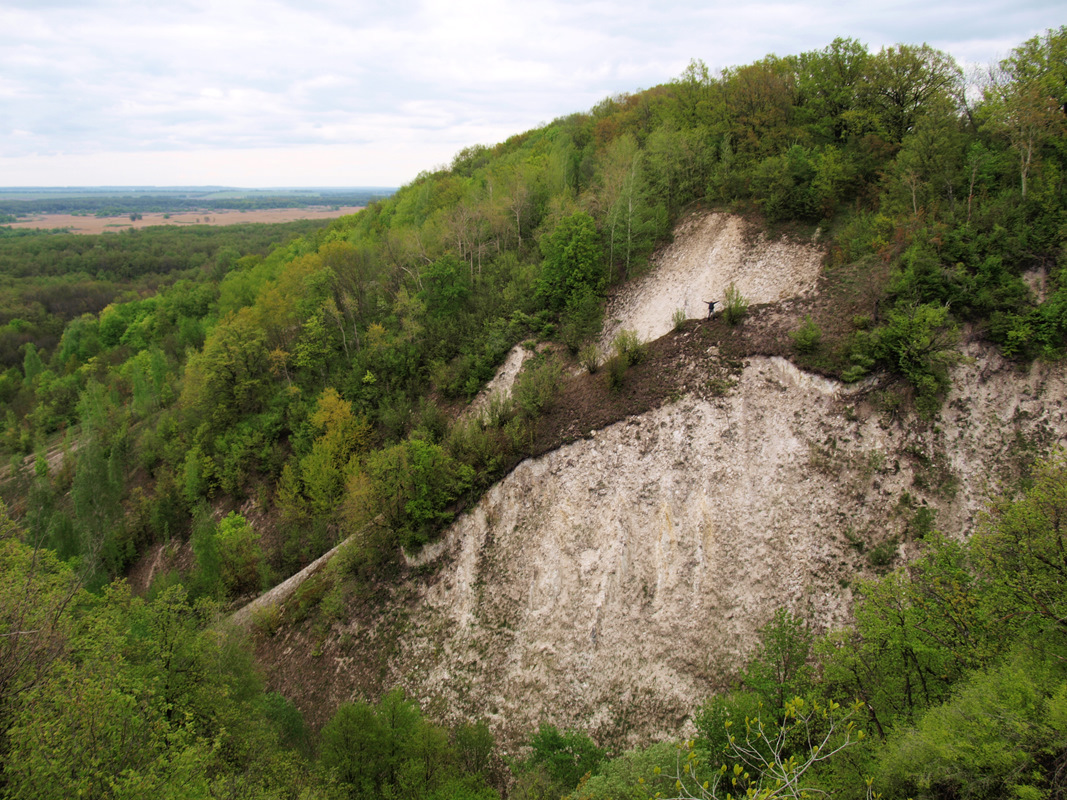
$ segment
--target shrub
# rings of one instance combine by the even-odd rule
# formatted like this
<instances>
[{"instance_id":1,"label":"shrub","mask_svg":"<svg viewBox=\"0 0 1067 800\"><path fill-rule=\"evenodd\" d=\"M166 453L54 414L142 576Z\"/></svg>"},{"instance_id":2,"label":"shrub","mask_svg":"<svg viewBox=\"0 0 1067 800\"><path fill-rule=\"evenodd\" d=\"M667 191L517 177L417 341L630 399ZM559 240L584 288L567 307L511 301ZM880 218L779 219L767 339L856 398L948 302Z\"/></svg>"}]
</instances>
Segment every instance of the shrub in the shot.
<instances>
[{"instance_id":1,"label":"shrub","mask_svg":"<svg viewBox=\"0 0 1067 800\"><path fill-rule=\"evenodd\" d=\"M516 404L526 417L534 418L549 410L560 381L561 368L552 358L539 359L539 363L526 367L516 381L513 393Z\"/></svg>"},{"instance_id":2,"label":"shrub","mask_svg":"<svg viewBox=\"0 0 1067 800\"><path fill-rule=\"evenodd\" d=\"M872 568L880 572L884 572L892 563L896 557L897 539L894 537L880 543L871 549L868 554L868 560Z\"/></svg>"},{"instance_id":3,"label":"shrub","mask_svg":"<svg viewBox=\"0 0 1067 800\"><path fill-rule=\"evenodd\" d=\"M684 326L687 319L686 314L684 309L678 308L673 312L672 317L673 329L677 331L681 330Z\"/></svg>"},{"instance_id":4,"label":"shrub","mask_svg":"<svg viewBox=\"0 0 1067 800\"><path fill-rule=\"evenodd\" d=\"M279 629L282 622L282 615L279 606L275 603L271 603L255 608L252 612L252 626L256 631L265 636L272 637Z\"/></svg>"},{"instance_id":5,"label":"shrub","mask_svg":"<svg viewBox=\"0 0 1067 800\"><path fill-rule=\"evenodd\" d=\"M501 392L494 392L489 396L488 401L479 416L479 421L484 428L501 428L515 415L515 402L510 396Z\"/></svg>"},{"instance_id":6,"label":"shrub","mask_svg":"<svg viewBox=\"0 0 1067 800\"><path fill-rule=\"evenodd\" d=\"M593 374L600 368L601 354L599 347L596 343L590 343L581 349L578 354L579 362L583 368L587 370L588 373Z\"/></svg>"},{"instance_id":7,"label":"shrub","mask_svg":"<svg viewBox=\"0 0 1067 800\"><path fill-rule=\"evenodd\" d=\"M949 316L947 306L924 304L890 311L886 325L874 331L874 351L878 358L904 377L916 390L916 407L924 417L931 417L940 406L941 398L950 386L949 367L959 359L959 353L953 349L958 336L958 329Z\"/></svg>"},{"instance_id":8,"label":"shrub","mask_svg":"<svg viewBox=\"0 0 1067 800\"><path fill-rule=\"evenodd\" d=\"M636 364L643 360L647 354L647 345L641 342L634 330L622 330L616 336L612 344L613 355L606 363L609 390L616 390L621 387L627 371L631 365Z\"/></svg>"},{"instance_id":9,"label":"shrub","mask_svg":"<svg viewBox=\"0 0 1067 800\"><path fill-rule=\"evenodd\" d=\"M805 321L797 330L793 331L790 335L794 342L794 346L798 352L808 354L812 353L819 348L821 337L821 329L814 321L810 314L805 317Z\"/></svg>"},{"instance_id":10,"label":"shrub","mask_svg":"<svg viewBox=\"0 0 1067 800\"><path fill-rule=\"evenodd\" d=\"M723 315L727 323L732 326L738 324L744 317L747 313L749 303L737 289L732 281L725 291L723 307Z\"/></svg>"},{"instance_id":11,"label":"shrub","mask_svg":"<svg viewBox=\"0 0 1067 800\"><path fill-rule=\"evenodd\" d=\"M608 378L608 387L613 391L618 390L624 381L625 375L629 365L625 359L617 354L608 359L605 365Z\"/></svg>"},{"instance_id":12,"label":"shrub","mask_svg":"<svg viewBox=\"0 0 1067 800\"><path fill-rule=\"evenodd\" d=\"M641 342L635 330L624 329L617 334L613 341L613 350L616 356L625 360L627 366L636 364L641 362L647 354L647 345Z\"/></svg>"}]
</instances>

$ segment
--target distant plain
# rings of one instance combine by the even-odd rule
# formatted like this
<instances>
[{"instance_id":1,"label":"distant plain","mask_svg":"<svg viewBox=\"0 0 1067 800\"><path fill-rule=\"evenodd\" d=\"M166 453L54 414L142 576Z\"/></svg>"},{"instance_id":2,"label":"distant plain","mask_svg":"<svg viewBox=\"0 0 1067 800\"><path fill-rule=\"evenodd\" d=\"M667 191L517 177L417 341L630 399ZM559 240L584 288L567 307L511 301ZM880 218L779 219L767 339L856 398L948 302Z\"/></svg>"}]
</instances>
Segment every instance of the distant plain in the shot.
<instances>
[{"instance_id":1,"label":"distant plain","mask_svg":"<svg viewBox=\"0 0 1067 800\"><path fill-rule=\"evenodd\" d=\"M131 220L128 214L100 217L92 215L54 214L35 213L6 225L12 228L64 229L77 234L96 234L163 225L186 226L200 224L218 226L249 223L281 223L307 219L331 219L358 212L363 206L339 206L323 206L243 210L223 209L162 213L148 212L141 214L139 218Z\"/></svg>"}]
</instances>

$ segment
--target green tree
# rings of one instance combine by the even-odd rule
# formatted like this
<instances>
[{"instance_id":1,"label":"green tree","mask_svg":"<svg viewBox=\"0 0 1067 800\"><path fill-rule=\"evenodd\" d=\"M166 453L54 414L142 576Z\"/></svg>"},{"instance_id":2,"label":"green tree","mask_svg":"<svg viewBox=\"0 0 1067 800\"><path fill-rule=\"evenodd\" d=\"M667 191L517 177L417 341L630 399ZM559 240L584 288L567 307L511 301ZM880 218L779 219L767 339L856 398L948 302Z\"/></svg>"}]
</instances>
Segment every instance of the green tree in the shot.
<instances>
[{"instance_id":1,"label":"green tree","mask_svg":"<svg viewBox=\"0 0 1067 800\"><path fill-rule=\"evenodd\" d=\"M799 696L805 696L811 687L813 672L811 664L813 635L804 620L792 614L784 608L778 608L771 619L760 630L760 645L742 674L743 684L762 697L768 709L784 713L786 701Z\"/></svg>"},{"instance_id":2,"label":"green tree","mask_svg":"<svg viewBox=\"0 0 1067 800\"><path fill-rule=\"evenodd\" d=\"M387 744L382 726L372 707L362 702L341 705L321 732L320 759L322 766L336 777L352 798L377 798L384 779L383 766Z\"/></svg>"},{"instance_id":3,"label":"green tree","mask_svg":"<svg viewBox=\"0 0 1067 800\"><path fill-rule=\"evenodd\" d=\"M855 628L830 634L818 644L825 693L862 699L873 729L882 740L889 736L894 725L914 720L923 710L945 700L954 686L968 671L982 667L996 651L985 634L992 620L978 602L979 589L970 570L967 553L962 545L936 539L927 552L906 570L900 569L876 581L861 582L855 612Z\"/></svg>"},{"instance_id":4,"label":"green tree","mask_svg":"<svg viewBox=\"0 0 1067 800\"><path fill-rule=\"evenodd\" d=\"M345 400L331 387L324 390L316 404L316 409L308 421L319 433L309 453L299 461L299 472L310 511L317 516L327 516L333 513L342 499L347 470L352 456L367 449L371 434L370 426L364 418L356 416L350 403Z\"/></svg>"},{"instance_id":5,"label":"green tree","mask_svg":"<svg viewBox=\"0 0 1067 800\"><path fill-rule=\"evenodd\" d=\"M376 706L361 702L342 705L323 729L320 750L321 763L351 798L453 798L457 800L485 800L496 796L485 784L481 777L461 770L446 730L427 721L416 704L405 697L400 689L385 694Z\"/></svg>"},{"instance_id":6,"label":"green tree","mask_svg":"<svg viewBox=\"0 0 1067 800\"><path fill-rule=\"evenodd\" d=\"M44 366L36 347L32 342L26 344L23 366L24 380L27 385L32 385L34 381L44 370Z\"/></svg>"},{"instance_id":7,"label":"green tree","mask_svg":"<svg viewBox=\"0 0 1067 800\"><path fill-rule=\"evenodd\" d=\"M924 112L931 105L954 104L961 93L962 73L955 61L948 55L925 44L918 46L901 44L886 48L871 59L868 88L887 138L893 142L902 142Z\"/></svg>"},{"instance_id":8,"label":"green tree","mask_svg":"<svg viewBox=\"0 0 1067 800\"><path fill-rule=\"evenodd\" d=\"M68 645L70 655L54 661L44 680L21 694L11 717L4 763L5 795L13 798L134 797L190 798L228 796L275 796L280 792L301 792L309 787L306 770L279 748L278 736L261 709L262 687L253 669L251 656L240 642L215 625L217 612L211 603L189 604L182 586L171 587L149 602L133 596L125 584L117 583L78 609L79 620Z\"/></svg>"},{"instance_id":9,"label":"green tree","mask_svg":"<svg viewBox=\"0 0 1067 800\"><path fill-rule=\"evenodd\" d=\"M215 327L205 343L203 351L191 357L186 367L184 383L180 401L187 417L189 426L197 432L198 437L211 438L228 429L241 416L258 412L266 403L270 390L268 358L264 331L255 323L252 314L243 311L227 316Z\"/></svg>"},{"instance_id":10,"label":"green tree","mask_svg":"<svg viewBox=\"0 0 1067 800\"><path fill-rule=\"evenodd\" d=\"M1059 796L1067 785L1057 763L1067 743L1067 680L1049 661L1021 651L988 671L977 672L946 702L925 712L913 726L904 727L878 754L876 783L892 796L923 798L955 797L973 800L1012 797L1020 799Z\"/></svg>"},{"instance_id":11,"label":"green tree","mask_svg":"<svg viewBox=\"0 0 1067 800\"><path fill-rule=\"evenodd\" d=\"M439 445L417 439L408 439L401 443L366 455L348 483L346 494L346 515L358 529L381 514L385 524L395 532L400 544L409 548L417 548L426 543L437 527L451 520L453 515L451 504L470 487L474 477L472 468L457 461Z\"/></svg>"},{"instance_id":12,"label":"green tree","mask_svg":"<svg viewBox=\"0 0 1067 800\"><path fill-rule=\"evenodd\" d=\"M936 212L938 203L946 204L949 212L955 212L956 184L961 172L963 139L951 107L930 104L917 119L911 132L905 138L894 164L895 177L907 197L912 215L918 217L921 210Z\"/></svg>"},{"instance_id":13,"label":"green tree","mask_svg":"<svg viewBox=\"0 0 1067 800\"><path fill-rule=\"evenodd\" d=\"M1067 52L1067 25L1056 30L1049 29L1043 36L1036 36L1014 49L1009 57L1001 61L997 80L986 92L987 109L995 128L1006 137L1017 158L1021 195L1027 197L1031 172L1039 162L1047 144L1061 140L1067 125L1064 114L1067 107L1067 68L1064 63Z\"/></svg>"},{"instance_id":14,"label":"green tree","mask_svg":"<svg viewBox=\"0 0 1067 800\"><path fill-rule=\"evenodd\" d=\"M949 315L948 307L925 303L917 306L906 306L889 311L887 324L877 330L876 357L901 374L917 391L917 402L920 412L928 415L934 413L940 404L941 398L949 386L948 368L958 360L959 354L954 348L958 335L957 327Z\"/></svg>"},{"instance_id":15,"label":"green tree","mask_svg":"<svg viewBox=\"0 0 1067 800\"><path fill-rule=\"evenodd\" d=\"M1038 465L1034 473L1032 487L1018 500L1001 499L993 503L974 538L973 546L976 553L979 570L991 580L996 607L1030 638L1054 638L1060 642L1067 633L1067 575L1067 534L1064 523L1067 518L1067 459L1062 452Z\"/></svg>"},{"instance_id":16,"label":"green tree","mask_svg":"<svg viewBox=\"0 0 1067 800\"><path fill-rule=\"evenodd\" d=\"M260 536L242 515L231 511L219 524L217 534L217 546L220 568L220 575L224 585L231 594L241 594L258 589L260 584L260 574L263 564L263 556L260 544Z\"/></svg>"},{"instance_id":17,"label":"green tree","mask_svg":"<svg viewBox=\"0 0 1067 800\"><path fill-rule=\"evenodd\" d=\"M77 453L77 462L71 487L71 495L80 541L79 554L83 556L95 581L104 582L118 573L132 555L122 536L122 512L121 501L124 490L124 475L116 468L121 460L124 435L118 431L118 411L106 388L94 381L86 387L79 404L79 416L82 422L81 443Z\"/></svg>"},{"instance_id":18,"label":"green tree","mask_svg":"<svg viewBox=\"0 0 1067 800\"><path fill-rule=\"evenodd\" d=\"M74 623L70 613L82 587L82 578L66 563L59 561L52 552L28 546L21 541L22 532L9 517L6 505L0 500L0 635L0 726L6 726L13 701L39 684L45 677L53 662L65 651Z\"/></svg>"},{"instance_id":19,"label":"green tree","mask_svg":"<svg viewBox=\"0 0 1067 800\"><path fill-rule=\"evenodd\" d=\"M838 37L823 50L802 53L798 60L799 69L797 90L800 96L800 116L817 141L844 142L850 137L864 134L873 127L873 117L865 107L864 96L870 55L865 45L856 40Z\"/></svg>"},{"instance_id":20,"label":"green tree","mask_svg":"<svg viewBox=\"0 0 1067 800\"><path fill-rule=\"evenodd\" d=\"M538 294L544 298L550 307L558 310L564 308L571 297L587 289L599 294L604 286L603 257L594 220L584 212L578 212L562 219L552 232L541 239L541 250L544 258L538 285Z\"/></svg>"},{"instance_id":21,"label":"green tree","mask_svg":"<svg viewBox=\"0 0 1067 800\"><path fill-rule=\"evenodd\" d=\"M581 778L596 771L604 757L604 751L595 744L589 736L579 731L561 731L553 725L542 723L535 734L530 737L529 744L532 752L523 763L523 770L528 771L542 767L562 795L567 794L577 786Z\"/></svg>"},{"instance_id":22,"label":"green tree","mask_svg":"<svg viewBox=\"0 0 1067 800\"><path fill-rule=\"evenodd\" d=\"M857 702L846 708L834 702L823 702L796 697L786 702L781 721L762 712L741 720L727 720L727 750L724 763L717 753L710 759L696 748L692 740L679 749L673 768L668 772L659 767L654 770L656 777L667 773L674 786L659 794L663 797L696 800L726 800L739 796L762 798L806 798L826 792L819 778L819 768L855 746L866 737L857 722L862 706Z\"/></svg>"}]
</instances>

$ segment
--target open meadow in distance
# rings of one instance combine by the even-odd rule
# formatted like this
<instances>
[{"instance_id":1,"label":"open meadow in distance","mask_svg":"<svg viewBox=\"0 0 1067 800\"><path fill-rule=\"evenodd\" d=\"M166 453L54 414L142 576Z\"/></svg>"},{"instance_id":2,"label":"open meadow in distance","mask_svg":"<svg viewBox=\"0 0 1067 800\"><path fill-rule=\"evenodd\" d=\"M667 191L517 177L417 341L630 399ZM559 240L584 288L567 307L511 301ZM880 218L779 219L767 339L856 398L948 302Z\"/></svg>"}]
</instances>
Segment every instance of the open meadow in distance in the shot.
<instances>
[{"instance_id":1,"label":"open meadow in distance","mask_svg":"<svg viewBox=\"0 0 1067 800\"><path fill-rule=\"evenodd\" d=\"M76 234L100 234L106 232L116 232L127 229L163 225L174 225L179 226L205 224L217 226L246 223L281 223L305 219L331 219L358 212L363 206L310 206L304 207L240 210L228 209L139 214L136 219L131 220L129 214L100 217L93 215L53 214L36 213L4 225L14 228L64 229Z\"/></svg>"}]
</instances>

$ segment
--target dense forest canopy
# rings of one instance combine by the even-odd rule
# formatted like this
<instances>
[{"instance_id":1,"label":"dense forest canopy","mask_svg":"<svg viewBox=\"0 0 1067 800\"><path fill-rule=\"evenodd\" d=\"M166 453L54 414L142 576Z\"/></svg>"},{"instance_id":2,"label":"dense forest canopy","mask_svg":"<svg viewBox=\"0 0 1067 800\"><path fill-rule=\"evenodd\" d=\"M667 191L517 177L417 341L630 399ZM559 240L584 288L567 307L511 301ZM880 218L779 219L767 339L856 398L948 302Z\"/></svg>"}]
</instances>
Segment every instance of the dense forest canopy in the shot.
<instances>
[{"instance_id":1,"label":"dense forest canopy","mask_svg":"<svg viewBox=\"0 0 1067 800\"><path fill-rule=\"evenodd\" d=\"M508 782L484 725L440 729L401 694L340 708L313 748L296 709L263 690L245 651L215 624L226 604L290 574L346 536L354 537L323 591L303 609L327 617L397 572L399 548L415 549L434 538L462 507L529 452L568 356L595 368L606 354L591 352L609 289L640 274L679 216L695 206L725 207L828 242L826 300L797 334L797 362L851 382L878 371L894 376L919 415L933 418L946 391L959 328L966 324L1012 359L1061 358L1067 332L1067 27L1027 40L980 79L968 80L951 56L925 45L900 44L874 53L855 39L712 73L697 60L671 83L625 95L490 146L473 146L362 212L288 241L265 229L132 232L112 237L0 237L0 399L4 403L5 511L0 547L7 581L0 642L0 791L11 796L142 796L152 790L179 796L495 796ZM854 629L817 639L796 618L777 616L732 695L709 700L690 749L655 748L609 760L587 737L546 727L531 736L529 758L509 764L520 791L538 797L777 795L803 786L849 796L1060 797L1066 790L1063 653L1062 460L1040 467L1023 499L999 503L969 546L931 540L924 560L864 586ZM512 399L471 420L452 414L486 383L511 347L523 341L559 343L524 372ZM160 578L144 599L117 581L149 544L189 539L196 563ZM238 513L213 517L251 497L272 508L278 523L266 537ZM609 380L620 381L641 345L624 341L610 362ZM980 720L1005 719L1003 735ZM692 783L700 768L721 776Z\"/></svg>"}]
</instances>

